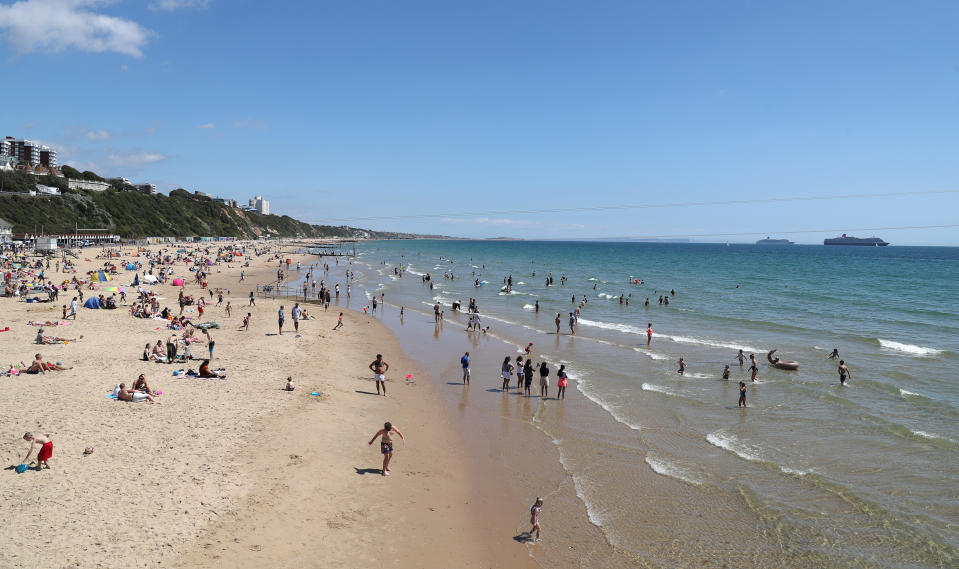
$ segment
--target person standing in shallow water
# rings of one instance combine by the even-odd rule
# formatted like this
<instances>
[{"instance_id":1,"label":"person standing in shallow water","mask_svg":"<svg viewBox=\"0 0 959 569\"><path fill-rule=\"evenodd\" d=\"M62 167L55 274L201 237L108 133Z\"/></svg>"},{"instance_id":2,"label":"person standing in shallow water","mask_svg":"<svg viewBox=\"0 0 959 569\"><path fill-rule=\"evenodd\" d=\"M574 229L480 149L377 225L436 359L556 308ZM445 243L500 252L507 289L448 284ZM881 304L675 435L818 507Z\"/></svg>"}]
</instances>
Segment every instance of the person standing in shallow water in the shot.
<instances>
[{"instance_id":1,"label":"person standing in shallow water","mask_svg":"<svg viewBox=\"0 0 959 569\"><path fill-rule=\"evenodd\" d=\"M559 335L561 330L561 314L557 313L554 321L556 326L556 334Z\"/></svg>"},{"instance_id":2,"label":"person standing in shallow water","mask_svg":"<svg viewBox=\"0 0 959 569\"><path fill-rule=\"evenodd\" d=\"M652 324L648 322L647 331L646 329L647 339L647 346L649 346L650 345L653 334Z\"/></svg>"},{"instance_id":3,"label":"person standing in shallow water","mask_svg":"<svg viewBox=\"0 0 959 569\"><path fill-rule=\"evenodd\" d=\"M851 379L851 373L846 365L843 360L840 359L838 369L839 377L841 385L845 385L847 377Z\"/></svg>"},{"instance_id":4,"label":"person standing in shallow water","mask_svg":"<svg viewBox=\"0 0 959 569\"><path fill-rule=\"evenodd\" d=\"M739 397L738 406L746 408L746 385L743 381L739 381L739 392L740 390Z\"/></svg>"}]
</instances>

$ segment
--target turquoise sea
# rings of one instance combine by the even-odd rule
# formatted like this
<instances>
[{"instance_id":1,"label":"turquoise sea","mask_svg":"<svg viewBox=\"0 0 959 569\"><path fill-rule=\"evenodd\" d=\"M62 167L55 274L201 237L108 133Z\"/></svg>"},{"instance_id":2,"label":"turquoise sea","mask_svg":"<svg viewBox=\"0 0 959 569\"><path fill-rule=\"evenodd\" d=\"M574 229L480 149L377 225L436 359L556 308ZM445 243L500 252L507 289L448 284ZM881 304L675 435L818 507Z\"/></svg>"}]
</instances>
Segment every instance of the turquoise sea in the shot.
<instances>
[{"instance_id":1,"label":"turquoise sea","mask_svg":"<svg viewBox=\"0 0 959 569\"><path fill-rule=\"evenodd\" d=\"M547 436L592 524L600 530L610 552L578 566L690 566L723 562L729 566L935 568L959 566L959 248L786 246L494 241L391 241L360 244L353 267L367 296L383 294L389 307L378 314L416 354L425 337L449 346L449 369L454 370L463 345L474 350L474 374L483 373L485 387L457 400L490 414L527 422ZM566 402L531 400L510 408L516 393L497 393L499 364L531 341L534 360L567 365L571 382ZM465 316L450 309L457 299L465 306L475 297L487 335L465 333ZM760 361L759 381L752 383L734 356L740 348ZM799 361L799 371L777 370L766 364L766 353L775 348L782 359ZM839 385L836 361L825 358L836 347L853 374L846 386ZM568 335L567 315L585 299L575 336ZM445 309L442 332L433 324L432 305L439 300ZM746 381L748 409L737 408L739 380ZM680 356L689 364L684 376L676 372ZM555 314L562 314L562 334L555 335ZM650 347L646 347L646 324L655 329ZM733 370L729 382L720 378L725 363ZM514 285L509 294L501 288L511 274ZM403 305L406 317L400 324L397 307ZM671 296L667 307L657 301L664 294ZM422 278L429 273L433 290Z\"/></svg>"}]
</instances>

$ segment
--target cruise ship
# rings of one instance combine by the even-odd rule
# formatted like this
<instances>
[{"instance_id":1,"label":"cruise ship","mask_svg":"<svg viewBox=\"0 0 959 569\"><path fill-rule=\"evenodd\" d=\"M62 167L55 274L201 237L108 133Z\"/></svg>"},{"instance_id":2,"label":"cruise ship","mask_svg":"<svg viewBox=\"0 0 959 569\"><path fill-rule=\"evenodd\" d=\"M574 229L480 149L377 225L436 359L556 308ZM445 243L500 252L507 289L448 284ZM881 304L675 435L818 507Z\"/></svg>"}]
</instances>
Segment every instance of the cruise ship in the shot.
<instances>
[{"instance_id":1,"label":"cruise ship","mask_svg":"<svg viewBox=\"0 0 959 569\"><path fill-rule=\"evenodd\" d=\"M787 239L773 239L767 236L767 238L758 240L756 243L758 245L792 245L795 243Z\"/></svg>"},{"instance_id":2,"label":"cruise ship","mask_svg":"<svg viewBox=\"0 0 959 569\"><path fill-rule=\"evenodd\" d=\"M861 238L853 237L843 234L839 237L835 238L828 238L824 240L824 245L840 245L863 246L887 246L890 244L877 237Z\"/></svg>"}]
</instances>

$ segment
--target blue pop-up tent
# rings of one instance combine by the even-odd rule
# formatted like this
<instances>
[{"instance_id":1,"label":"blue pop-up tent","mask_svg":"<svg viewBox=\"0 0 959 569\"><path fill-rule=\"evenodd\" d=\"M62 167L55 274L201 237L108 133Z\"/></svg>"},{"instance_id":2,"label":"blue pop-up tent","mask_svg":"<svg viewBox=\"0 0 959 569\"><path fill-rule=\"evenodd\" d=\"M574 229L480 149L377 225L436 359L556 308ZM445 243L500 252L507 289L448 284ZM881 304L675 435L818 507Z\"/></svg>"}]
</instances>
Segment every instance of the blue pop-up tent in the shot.
<instances>
[{"instance_id":1,"label":"blue pop-up tent","mask_svg":"<svg viewBox=\"0 0 959 569\"><path fill-rule=\"evenodd\" d=\"M87 299L83 306L89 309L99 309L103 307L98 297L93 296Z\"/></svg>"},{"instance_id":2,"label":"blue pop-up tent","mask_svg":"<svg viewBox=\"0 0 959 569\"><path fill-rule=\"evenodd\" d=\"M128 263L125 268L127 269L125 270L137 270L137 266L133 263Z\"/></svg>"}]
</instances>

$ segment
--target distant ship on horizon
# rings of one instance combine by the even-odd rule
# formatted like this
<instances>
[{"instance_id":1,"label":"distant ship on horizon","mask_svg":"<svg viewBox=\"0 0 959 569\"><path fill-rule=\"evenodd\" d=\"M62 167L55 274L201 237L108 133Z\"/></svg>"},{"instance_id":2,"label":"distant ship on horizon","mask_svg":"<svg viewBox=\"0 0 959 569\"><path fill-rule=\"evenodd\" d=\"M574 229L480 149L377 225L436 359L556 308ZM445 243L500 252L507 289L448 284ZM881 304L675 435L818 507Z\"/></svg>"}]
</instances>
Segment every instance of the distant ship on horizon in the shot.
<instances>
[{"instance_id":1,"label":"distant ship on horizon","mask_svg":"<svg viewBox=\"0 0 959 569\"><path fill-rule=\"evenodd\" d=\"M864 246L887 246L890 244L878 237L860 238L848 236L844 233L840 237L824 239L824 245L841 245Z\"/></svg>"},{"instance_id":2,"label":"distant ship on horizon","mask_svg":"<svg viewBox=\"0 0 959 569\"><path fill-rule=\"evenodd\" d=\"M788 239L773 239L767 236L767 238L761 239L756 242L757 245L791 245L796 244Z\"/></svg>"}]
</instances>

